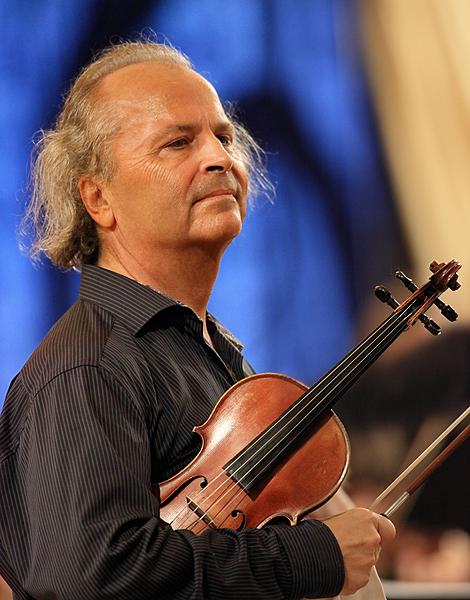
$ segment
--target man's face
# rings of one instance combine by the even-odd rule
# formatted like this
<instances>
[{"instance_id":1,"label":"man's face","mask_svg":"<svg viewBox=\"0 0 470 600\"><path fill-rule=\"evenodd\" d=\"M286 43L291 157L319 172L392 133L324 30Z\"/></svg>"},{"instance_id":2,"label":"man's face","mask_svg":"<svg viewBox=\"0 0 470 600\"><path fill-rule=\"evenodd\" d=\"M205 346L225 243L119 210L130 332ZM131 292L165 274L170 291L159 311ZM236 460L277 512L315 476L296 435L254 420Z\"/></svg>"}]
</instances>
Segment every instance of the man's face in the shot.
<instances>
[{"instance_id":1,"label":"man's face","mask_svg":"<svg viewBox=\"0 0 470 600\"><path fill-rule=\"evenodd\" d=\"M105 77L98 90L99 98L105 102L106 108L118 114L121 125L109 148L117 168L111 180L102 187L102 194L112 207L115 222L112 232L116 243L137 260L154 255L159 252L201 247L217 251L223 250L240 231L245 214L248 178L245 166L234 151L234 131L212 86L198 74L178 66L153 63L142 63L123 68Z\"/></svg>"}]
</instances>

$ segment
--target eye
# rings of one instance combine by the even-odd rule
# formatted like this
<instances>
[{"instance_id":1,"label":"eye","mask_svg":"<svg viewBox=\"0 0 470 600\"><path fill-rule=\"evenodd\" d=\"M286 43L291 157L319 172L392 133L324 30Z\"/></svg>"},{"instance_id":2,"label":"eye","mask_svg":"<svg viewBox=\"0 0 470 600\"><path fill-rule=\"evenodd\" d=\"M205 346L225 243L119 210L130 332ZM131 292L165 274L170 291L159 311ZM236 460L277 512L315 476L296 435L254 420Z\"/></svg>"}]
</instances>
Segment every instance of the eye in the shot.
<instances>
[{"instance_id":1,"label":"eye","mask_svg":"<svg viewBox=\"0 0 470 600\"><path fill-rule=\"evenodd\" d=\"M169 143L166 147L171 148L179 149L184 147L189 143L187 139L183 138L179 138L179 139L173 141Z\"/></svg>"},{"instance_id":2,"label":"eye","mask_svg":"<svg viewBox=\"0 0 470 600\"><path fill-rule=\"evenodd\" d=\"M230 135L226 134L221 134L217 136L218 139L223 146L230 146L232 143L232 138Z\"/></svg>"}]
</instances>

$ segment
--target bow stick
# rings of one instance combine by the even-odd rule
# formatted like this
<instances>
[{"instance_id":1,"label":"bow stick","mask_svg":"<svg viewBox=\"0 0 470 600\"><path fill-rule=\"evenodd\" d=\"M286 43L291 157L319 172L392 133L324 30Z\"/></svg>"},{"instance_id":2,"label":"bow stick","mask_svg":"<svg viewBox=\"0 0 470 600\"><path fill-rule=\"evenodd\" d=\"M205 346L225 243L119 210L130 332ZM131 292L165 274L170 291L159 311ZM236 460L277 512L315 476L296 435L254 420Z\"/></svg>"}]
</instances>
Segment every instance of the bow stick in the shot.
<instances>
[{"instance_id":1,"label":"bow stick","mask_svg":"<svg viewBox=\"0 0 470 600\"><path fill-rule=\"evenodd\" d=\"M429 477L470 435L470 425L467 425L451 443L434 458L431 462L422 472L419 476L415 478L398 499L386 510L382 514L388 518L426 481Z\"/></svg>"},{"instance_id":2,"label":"bow stick","mask_svg":"<svg viewBox=\"0 0 470 600\"><path fill-rule=\"evenodd\" d=\"M417 490L438 467L470 436L470 425L467 425L453 441L440 452L422 472L421 474L412 481L400 497L382 514L389 517ZM372 510L398 486L436 447L470 414L470 407L469 407L458 417L417 457L372 503L369 508Z\"/></svg>"}]
</instances>

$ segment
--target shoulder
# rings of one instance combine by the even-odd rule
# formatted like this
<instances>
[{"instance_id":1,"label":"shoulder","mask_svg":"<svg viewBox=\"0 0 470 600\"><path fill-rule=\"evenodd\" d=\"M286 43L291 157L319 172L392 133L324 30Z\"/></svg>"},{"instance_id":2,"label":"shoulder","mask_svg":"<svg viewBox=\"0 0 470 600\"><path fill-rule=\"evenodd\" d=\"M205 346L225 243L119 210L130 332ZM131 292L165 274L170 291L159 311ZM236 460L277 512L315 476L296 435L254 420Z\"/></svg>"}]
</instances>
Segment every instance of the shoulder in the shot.
<instances>
[{"instance_id":1,"label":"shoulder","mask_svg":"<svg viewBox=\"0 0 470 600\"><path fill-rule=\"evenodd\" d=\"M57 321L27 361L20 373L23 384L30 394L34 395L45 385L59 375L73 370L81 366L99 366L107 343L113 329L113 316L96 305L79 300Z\"/></svg>"},{"instance_id":2,"label":"shoulder","mask_svg":"<svg viewBox=\"0 0 470 600\"><path fill-rule=\"evenodd\" d=\"M133 334L120 319L118 319L109 311L95 303L79 299L55 324L25 364L18 377L29 396L34 397L44 388L48 386L56 379L74 381L84 369L91 373L95 372L97 379L105 374L107 379L115 379L127 392L138 391L138 381L146 376L141 373L147 371L146 362L137 345Z\"/></svg>"},{"instance_id":3,"label":"shoulder","mask_svg":"<svg viewBox=\"0 0 470 600\"><path fill-rule=\"evenodd\" d=\"M154 399L154 411L157 407L154 385L145 360L135 342L134 336L122 322L105 309L94 303L79 300L58 320L11 383L0 420L0 448L11 448L16 444L27 421L32 412L40 412L55 405L55 410L73 410L73 406L97 406L113 399L123 407L124 402L147 422L153 421L149 398Z\"/></svg>"}]
</instances>

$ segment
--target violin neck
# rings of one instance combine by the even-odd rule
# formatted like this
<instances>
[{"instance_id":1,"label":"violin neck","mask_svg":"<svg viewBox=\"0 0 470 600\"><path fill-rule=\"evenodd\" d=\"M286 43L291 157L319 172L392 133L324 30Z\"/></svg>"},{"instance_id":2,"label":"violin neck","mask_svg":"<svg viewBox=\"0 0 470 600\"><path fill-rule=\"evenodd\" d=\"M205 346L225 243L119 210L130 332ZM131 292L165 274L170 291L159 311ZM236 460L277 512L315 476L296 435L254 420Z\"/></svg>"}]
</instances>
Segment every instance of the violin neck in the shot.
<instances>
[{"instance_id":1,"label":"violin neck","mask_svg":"<svg viewBox=\"0 0 470 600\"><path fill-rule=\"evenodd\" d=\"M295 445L301 442L307 435L311 435L316 425L320 424L332 407L352 385L407 328L410 316L417 308L413 306L409 306L404 311L394 312L363 341L350 352L319 381L298 398L289 409L285 412L223 468L247 490L259 483L281 459L291 452Z\"/></svg>"}]
</instances>

